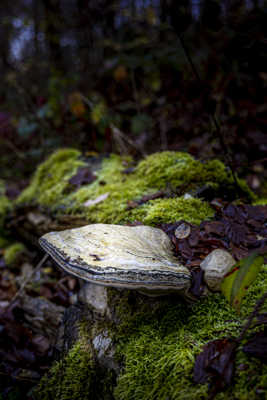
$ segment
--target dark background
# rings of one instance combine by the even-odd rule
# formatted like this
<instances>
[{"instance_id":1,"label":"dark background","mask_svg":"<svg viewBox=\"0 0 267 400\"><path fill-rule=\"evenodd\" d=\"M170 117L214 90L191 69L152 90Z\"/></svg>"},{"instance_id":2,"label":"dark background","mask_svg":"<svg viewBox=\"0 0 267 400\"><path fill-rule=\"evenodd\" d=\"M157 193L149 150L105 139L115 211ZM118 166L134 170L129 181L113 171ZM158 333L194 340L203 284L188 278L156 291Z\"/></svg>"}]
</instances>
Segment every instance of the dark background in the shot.
<instances>
[{"instance_id":1,"label":"dark background","mask_svg":"<svg viewBox=\"0 0 267 400\"><path fill-rule=\"evenodd\" d=\"M246 1L232 0L178 0L126 0L122 1L104 0L2 0L0 8L0 71L1 75L0 96L0 136L1 178L22 184L22 179L27 179L41 160L57 148L67 146L79 148L84 152L113 152L130 154L138 158L155 151L170 149L189 152L198 158L218 157L227 162L231 159L232 166L238 173L246 177L251 187L255 190L262 186L263 163L265 159L267 114L266 92L267 78L267 2L263 0ZM211 120L216 115L220 132L216 131ZM190 65L191 60L197 72L199 80ZM183 44L191 58L184 52ZM222 146L222 137L226 147Z\"/></svg>"}]
</instances>

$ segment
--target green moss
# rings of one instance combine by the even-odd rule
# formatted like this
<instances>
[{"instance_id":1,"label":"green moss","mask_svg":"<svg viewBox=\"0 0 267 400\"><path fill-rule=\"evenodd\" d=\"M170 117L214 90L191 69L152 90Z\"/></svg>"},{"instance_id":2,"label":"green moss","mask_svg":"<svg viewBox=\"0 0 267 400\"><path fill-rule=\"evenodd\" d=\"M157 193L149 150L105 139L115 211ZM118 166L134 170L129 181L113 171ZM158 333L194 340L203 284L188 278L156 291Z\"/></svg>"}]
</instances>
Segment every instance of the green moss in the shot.
<instances>
[{"instance_id":1,"label":"green moss","mask_svg":"<svg viewBox=\"0 0 267 400\"><path fill-rule=\"evenodd\" d=\"M93 358L88 342L84 339L79 339L63 360L56 362L50 370L48 374L43 377L36 391L35 398L38 400L80 400L89 399L93 394L92 390L95 377Z\"/></svg>"},{"instance_id":2,"label":"green moss","mask_svg":"<svg viewBox=\"0 0 267 400\"><path fill-rule=\"evenodd\" d=\"M182 219L199 223L205 218L212 215L211 211L205 203L201 204L200 200L187 201L180 199L170 199L152 200L133 209L129 209L130 202L140 200L145 195L149 195L161 190L184 193L186 191L191 191L208 184L215 188L222 186L229 189L233 188L233 181L224 165L219 160L214 160L204 163L194 160L192 156L186 153L168 151L154 154L139 162L134 172L130 174L124 174L123 171L130 158L113 155L103 160L101 168L94 172L98 178L90 184L84 185L75 192L69 186L69 180L76 172L78 167L85 164L78 159L80 153L74 149L61 150L54 154L37 169L31 184L20 196L16 203L28 202L32 201L42 205L49 206L58 212L78 214L90 223L124 223L138 219L147 224L154 224ZM86 200L96 200L103 195L107 195L105 199L92 206L85 207ZM183 206L185 206L185 211L181 213ZM191 206L196 207L195 212ZM247 186L243 188L248 191Z\"/></svg>"},{"instance_id":3,"label":"green moss","mask_svg":"<svg viewBox=\"0 0 267 400\"><path fill-rule=\"evenodd\" d=\"M162 298L155 308L151 307L151 302L137 295L132 291L119 292L113 289L108 290L110 303L114 305L120 323L115 326L110 334L116 341L118 358L126 365L119 377L114 393L116 400L208 399L208 385L194 385L192 378L195 356L201 351L201 347L208 341L226 336L237 337L246 317L261 294L267 290L266 267L248 292L238 316L221 295L211 296L191 305L178 298ZM195 160L187 153L169 152L155 153L138 164L134 172L130 174L122 173L130 159L112 155L102 161L101 168L94 172L97 176L96 180L74 192L69 192L69 178L75 174L79 166L84 165L79 159L79 153L75 150L61 150L53 155L38 168L30 186L21 195L18 202L36 202L56 210L81 215L88 223L124 223L138 219L149 226L181 219L198 224L203 220L212 217L213 211L206 203L198 199L171 198L155 199L130 209L129 202L141 200L144 195L152 194L159 190L165 190L169 193L182 193L195 190L208 184L215 188L222 186L231 190L235 184L222 162L215 160L204 163ZM85 332L92 328L84 327L81 337L63 360L55 364L39 386L37 400L54 400L96 398L96 386L101 394L99 375L96 371L89 342ZM223 399L225 395L231 400L243 399L256 400L256 389L266 389L267 366L256 360L250 360L243 352L238 351L236 377L234 385L225 393L217 395L216 399ZM86 201L98 199L102 194L108 194L106 199L90 207L84 205ZM250 193L245 183L240 181L245 193ZM246 365L246 369L241 369L241 365ZM106 385L108 378L102 380Z\"/></svg>"},{"instance_id":4,"label":"green moss","mask_svg":"<svg viewBox=\"0 0 267 400\"><path fill-rule=\"evenodd\" d=\"M267 205L267 198L261 198L257 199L257 200L253 202L253 205Z\"/></svg>"},{"instance_id":5,"label":"green moss","mask_svg":"<svg viewBox=\"0 0 267 400\"><path fill-rule=\"evenodd\" d=\"M180 187L182 185L187 184L189 188L190 183L205 184L211 181L214 182L225 182L230 180L225 166L218 160L209 161L205 163L193 159L193 157L186 153L165 151L166 152L152 154L138 164L137 174L140 178L144 179L147 185L159 189L165 188L167 182L174 188Z\"/></svg>"},{"instance_id":6,"label":"green moss","mask_svg":"<svg viewBox=\"0 0 267 400\"><path fill-rule=\"evenodd\" d=\"M153 225L161 223L167 223L174 222L178 220L184 220L190 223L199 224L204 220L208 219L213 216L214 212L208 204L198 199L190 198L191 199L177 198L172 198L170 199L157 199L146 204L131 212L131 217L128 219L137 220L142 220L143 223L147 225Z\"/></svg>"},{"instance_id":7,"label":"green moss","mask_svg":"<svg viewBox=\"0 0 267 400\"><path fill-rule=\"evenodd\" d=\"M78 159L80 152L74 149L64 149L58 151L55 153L43 163L39 166L33 177L31 184L22 192L16 201L16 204L34 202L44 206L52 206L58 203L64 195L64 191L69 184L69 180L76 172L79 167L86 165Z\"/></svg>"},{"instance_id":8,"label":"green moss","mask_svg":"<svg viewBox=\"0 0 267 400\"><path fill-rule=\"evenodd\" d=\"M221 295L210 296L192 305L179 301L162 300L161 304L152 313L145 305L133 313L130 305L119 305L122 321L117 333L119 340L118 346L120 355L125 360L125 368L119 377L115 393L115 400L156 400L167 399L172 400L197 399L208 399L208 385L196 385L192 378L195 357L200 352L203 345L209 341L224 337L237 337L246 318L253 308L257 299L267 290L267 282L266 277L267 265L254 283L250 288L241 308L241 312L238 316ZM236 364L235 381L227 391L217 395L215 399L245 400L264 399L267 391L267 365L257 360L248 358L240 349L237 356ZM263 309L267 311L267 303Z\"/></svg>"},{"instance_id":9,"label":"green moss","mask_svg":"<svg viewBox=\"0 0 267 400\"><path fill-rule=\"evenodd\" d=\"M204 163L194 160L189 154L176 152L162 152L149 156L138 164L135 171L128 175L123 174L125 159L115 155L103 161L102 169L98 173L98 179L90 185L81 188L76 192L64 199L64 204L70 213L82 213L90 223L97 223L101 222L118 224L138 219L148 224L156 224L164 220L166 215L169 221L173 221L176 216L193 221L201 222L202 217L211 216L211 211L204 202L203 208L199 199L191 202L200 212L199 217L189 209L190 201L183 203L185 200L178 201L173 199L153 200L129 210L129 202L141 200L144 195L152 194L159 190L184 190L192 190L207 184L217 187L221 184L229 188L233 188L233 182L224 165L219 160L214 160ZM91 207L84 207L84 203L88 200L94 200L104 194L109 194L106 199ZM185 217L181 216L182 202L186 207ZM167 208L173 205L177 206L177 211ZM160 219L155 218L160 212Z\"/></svg>"},{"instance_id":10,"label":"green moss","mask_svg":"<svg viewBox=\"0 0 267 400\"><path fill-rule=\"evenodd\" d=\"M90 331L88 328L88 323L84 320L80 320L78 324L79 338L62 360L55 362L47 374L43 377L38 385L34 390L34 399L39 400L82 400L89 399L100 400L107 399L105 400L113 399L112 392L112 388L114 385L114 372L101 369L95 362L95 356L92 350L90 338Z\"/></svg>"},{"instance_id":11,"label":"green moss","mask_svg":"<svg viewBox=\"0 0 267 400\"><path fill-rule=\"evenodd\" d=\"M0 228L2 227L4 220L5 217L7 213L11 210L12 206L11 202L10 201L6 196L2 195L1 197L0 195Z\"/></svg>"},{"instance_id":12,"label":"green moss","mask_svg":"<svg viewBox=\"0 0 267 400\"><path fill-rule=\"evenodd\" d=\"M2 229L5 217L8 212L11 211L12 207L12 203L5 194L6 192L5 181L0 179L0 230Z\"/></svg>"},{"instance_id":13,"label":"green moss","mask_svg":"<svg viewBox=\"0 0 267 400\"><path fill-rule=\"evenodd\" d=\"M14 243L6 248L4 252L4 259L6 264L9 265L13 264L23 251L25 251L25 246L21 243Z\"/></svg>"}]
</instances>

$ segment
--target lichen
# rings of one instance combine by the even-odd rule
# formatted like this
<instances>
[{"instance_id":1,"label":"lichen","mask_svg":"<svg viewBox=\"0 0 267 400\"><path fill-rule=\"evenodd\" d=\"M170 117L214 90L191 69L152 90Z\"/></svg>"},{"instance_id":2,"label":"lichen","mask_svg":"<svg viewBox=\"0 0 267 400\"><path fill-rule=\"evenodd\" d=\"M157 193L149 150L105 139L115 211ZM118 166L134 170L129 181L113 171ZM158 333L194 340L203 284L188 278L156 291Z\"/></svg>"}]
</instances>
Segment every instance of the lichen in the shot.
<instances>
[{"instance_id":1,"label":"lichen","mask_svg":"<svg viewBox=\"0 0 267 400\"><path fill-rule=\"evenodd\" d=\"M64 190L69 184L69 180L76 172L79 167L85 165L85 163L79 160L80 152L74 149L62 149L55 153L39 166L33 177L31 184L22 192L16 201L16 204L33 202L31 203L37 203L44 206L53 206L59 202L64 195Z\"/></svg>"},{"instance_id":2,"label":"lichen","mask_svg":"<svg viewBox=\"0 0 267 400\"><path fill-rule=\"evenodd\" d=\"M239 315L230 307L221 295L213 295L193 305L186 304L182 302L173 303L164 299L159 307L153 314L150 310L142 314L142 310L127 312L120 304L122 322L117 334L119 339L118 345L120 356L124 358L125 366L118 379L114 394L116 400L156 400L167 399L171 400L198 399L208 399L208 385L195 384L192 377L195 357L200 352L203 345L212 340L225 337L237 337L246 318L253 308L257 299L267 290L267 283L266 279L267 265L254 283L249 289ZM245 355L240 348L237 354L235 378L234 383L224 392L219 394L214 398L217 400L226 398L232 400L241 399L245 400L264 399L267 391L267 365Z\"/></svg>"},{"instance_id":3,"label":"lichen","mask_svg":"<svg viewBox=\"0 0 267 400\"><path fill-rule=\"evenodd\" d=\"M6 248L5 247L4 254L4 259L6 264L8 265L12 265L21 254L24 250L25 252L25 247L22 243L16 242L18 243L14 243Z\"/></svg>"}]
</instances>

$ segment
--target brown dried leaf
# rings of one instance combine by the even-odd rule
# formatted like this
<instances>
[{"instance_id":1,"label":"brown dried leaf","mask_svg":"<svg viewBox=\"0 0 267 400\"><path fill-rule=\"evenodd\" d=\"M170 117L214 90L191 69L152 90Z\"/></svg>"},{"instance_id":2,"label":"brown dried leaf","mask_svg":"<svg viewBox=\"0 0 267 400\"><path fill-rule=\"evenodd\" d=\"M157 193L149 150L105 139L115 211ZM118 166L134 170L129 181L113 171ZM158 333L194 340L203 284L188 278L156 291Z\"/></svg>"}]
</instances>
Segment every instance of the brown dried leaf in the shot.
<instances>
[{"instance_id":1,"label":"brown dried leaf","mask_svg":"<svg viewBox=\"0 0 267 400\"><path fill-rule=\"evenodd\" d=\"M217 392L223 389L225 386L230 384L233 376L234 367L235 351L238 344L229 339L220 339L209 342L203 348L202 352L196 357L194 369L194 383L205 383L211 379L213 386L214 391Z\"/></svg>"},{"instance_id":2,"label":"brown dried leaf","mask_svg":"<svg viewBox=\"0 0 267 400\"><path fill-rule=\"evenodd\" d=\"M88 167L80 167L77 172L74 176L69 179L69 183L78 187L79 187L83 185L92 183L96 178L97 177L93 174L92 173Z\"/></svg>"}]
</instances>

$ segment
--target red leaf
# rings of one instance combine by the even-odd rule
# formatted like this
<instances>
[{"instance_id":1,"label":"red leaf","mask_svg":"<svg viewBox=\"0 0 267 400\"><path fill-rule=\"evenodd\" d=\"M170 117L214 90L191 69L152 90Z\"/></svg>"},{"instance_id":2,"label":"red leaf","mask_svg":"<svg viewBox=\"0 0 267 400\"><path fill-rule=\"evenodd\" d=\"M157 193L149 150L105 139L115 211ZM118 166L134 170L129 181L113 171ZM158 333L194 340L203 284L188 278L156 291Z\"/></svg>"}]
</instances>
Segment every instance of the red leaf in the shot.
<instances>
[{"instance_id":1,"label":"red leaf","mask_svg":"<svg viewBox=\"0 0 267 400\"><path fill-rule=\"evenodd\" d=\"M195 362L194 371L194 383L205 383L211 379L213 385L216 392L224 388L225 386L230 384L233 376L234 367L235 351L237 343L229 339L220 339L209 342L203 348L202 352L198 355Z\"/></svg>"}]
</instances>

